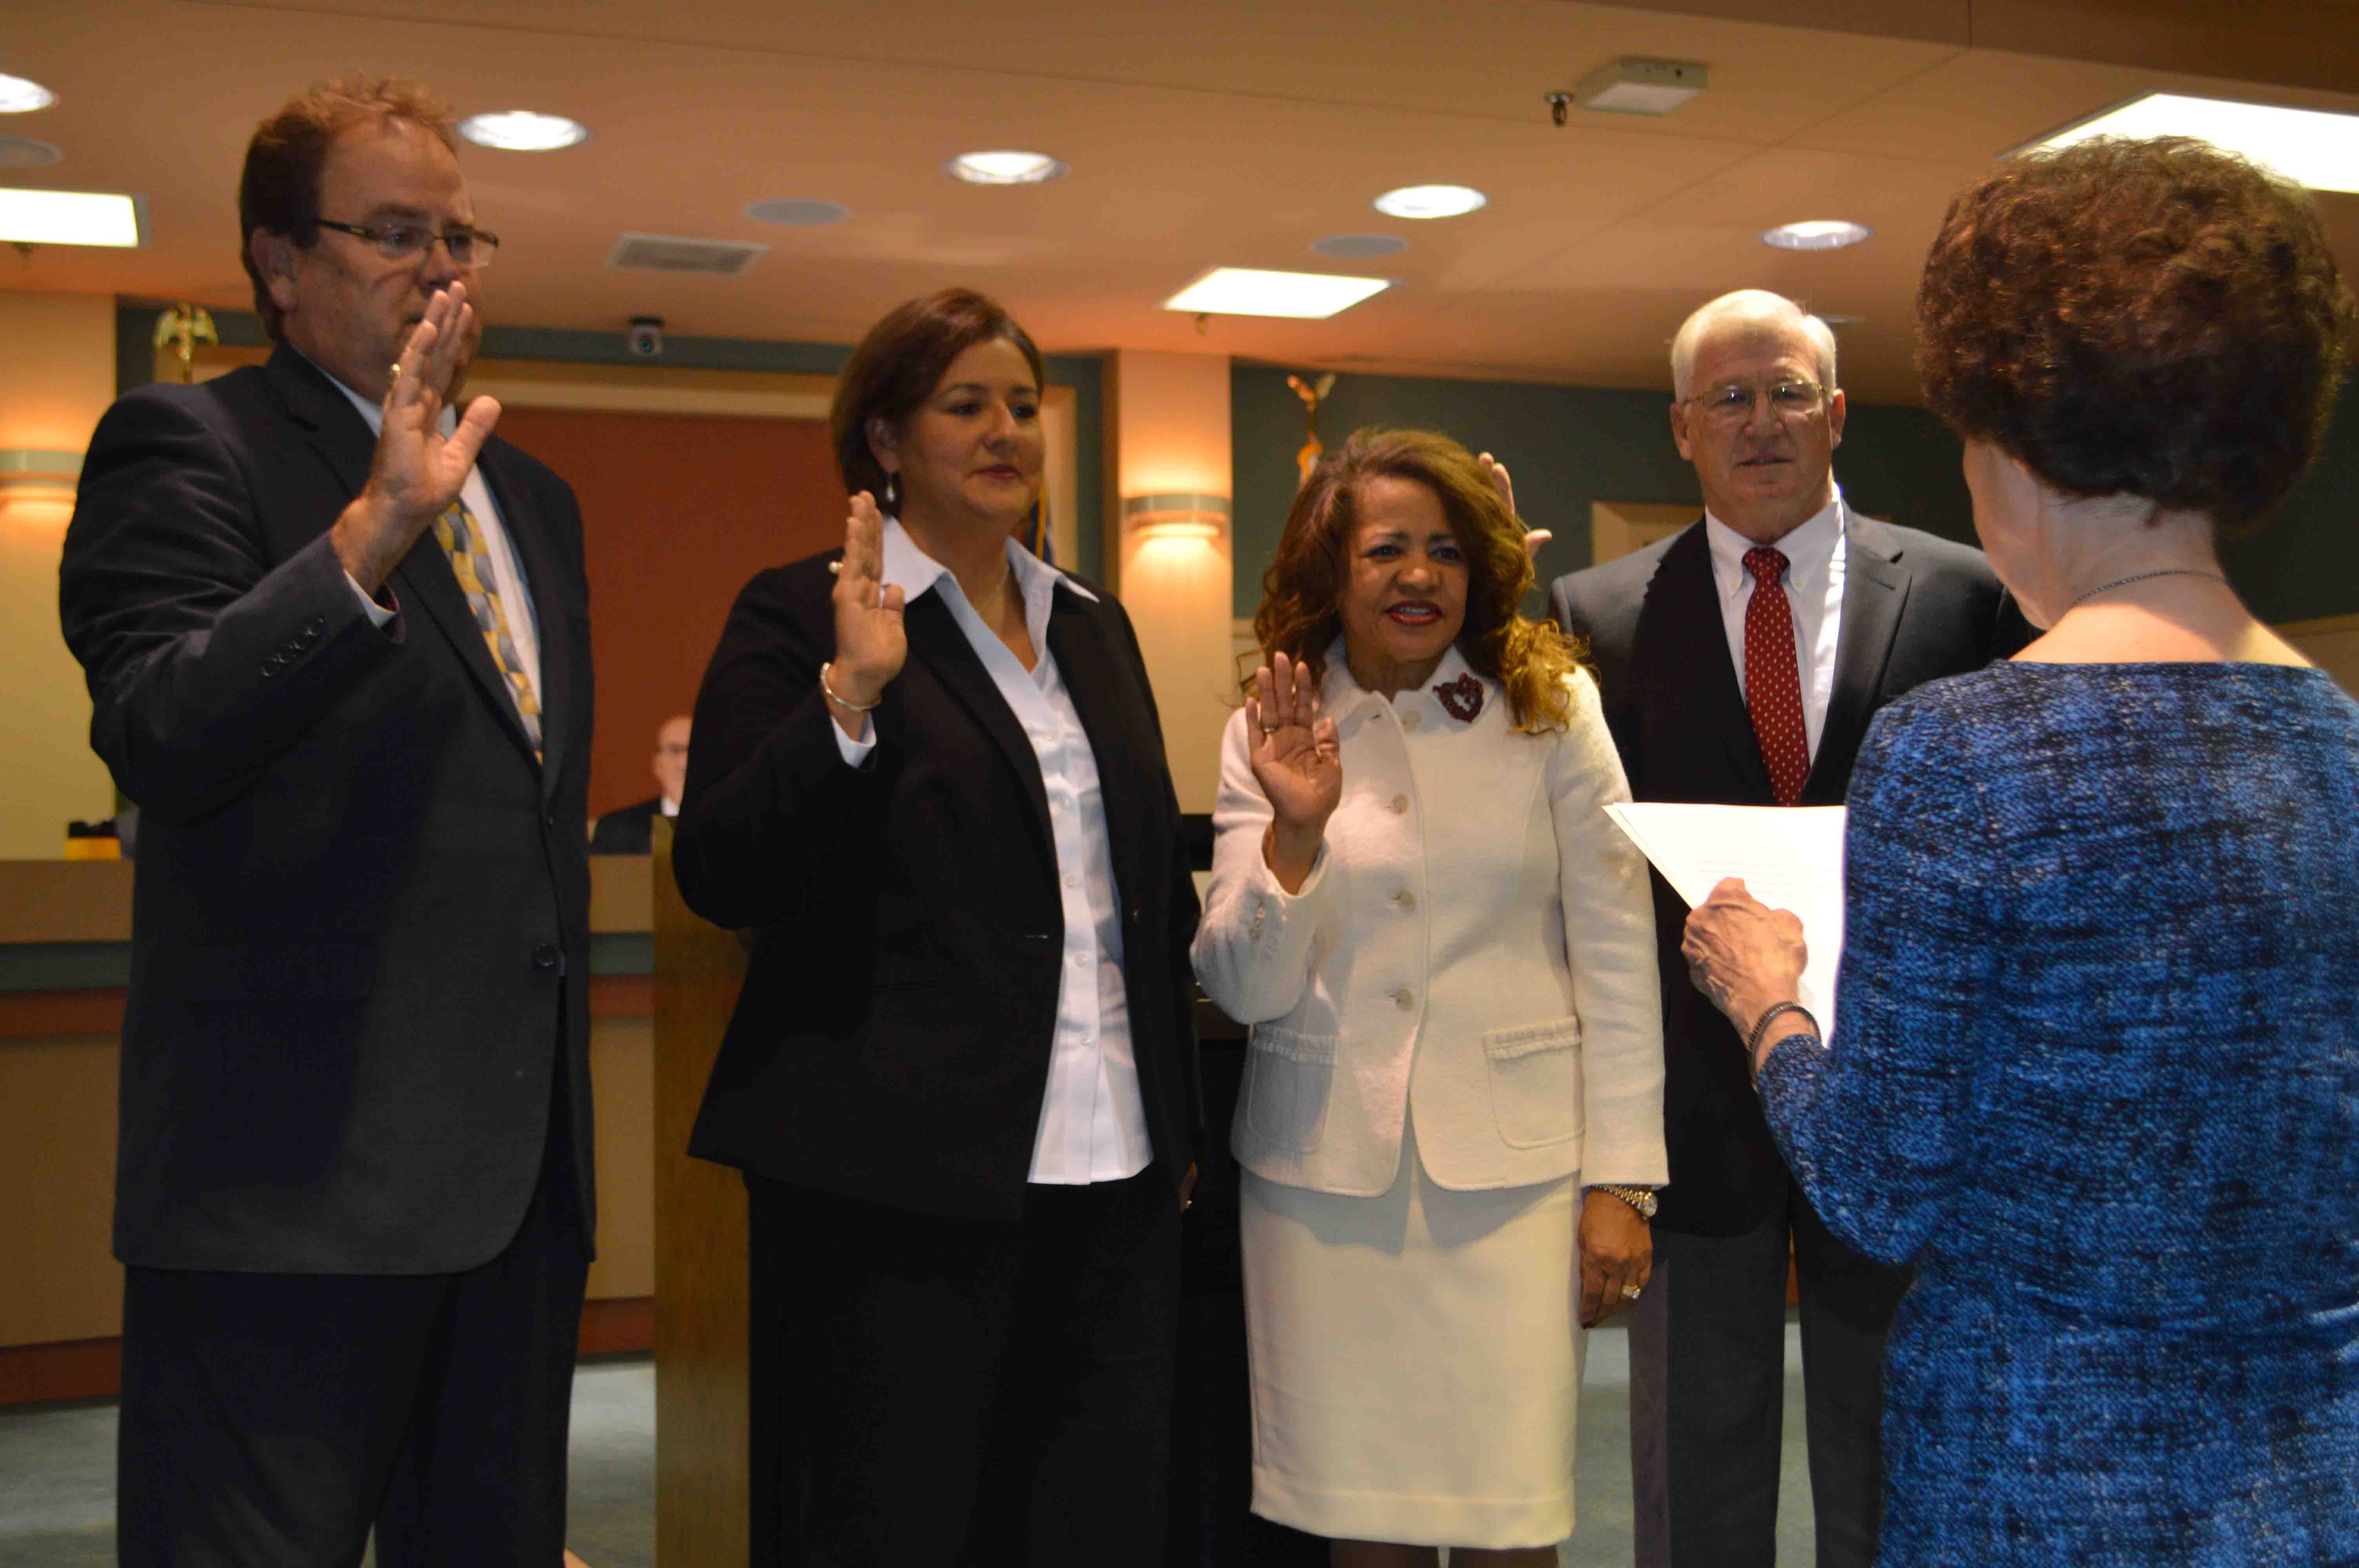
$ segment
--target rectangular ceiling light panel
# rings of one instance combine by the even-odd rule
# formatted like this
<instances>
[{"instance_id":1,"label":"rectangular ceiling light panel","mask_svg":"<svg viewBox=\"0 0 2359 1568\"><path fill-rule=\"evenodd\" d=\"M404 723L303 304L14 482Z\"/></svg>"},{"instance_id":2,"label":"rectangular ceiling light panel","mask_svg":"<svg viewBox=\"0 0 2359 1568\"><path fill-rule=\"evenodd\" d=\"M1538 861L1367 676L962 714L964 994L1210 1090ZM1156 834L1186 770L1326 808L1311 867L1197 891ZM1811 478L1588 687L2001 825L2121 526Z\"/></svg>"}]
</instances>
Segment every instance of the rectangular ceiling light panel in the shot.
<instances>
[{"instance_id":1,"label":"rectangular ceiling light panel","mask_svg":"<svg viewBox=\"0 0 2359 1568\"><path fill-rule=\"evenodd\" d=\"M2065 146L2102 135L2142 138L2167 135L2194 136L2265 165L2310 189L2359 193L2359 115L2165 93L2151 93L2116 106L2013 151Z\"/></svg>"},{"instance_id":2,"label":"rectangular ceiling light panel","mask_svg":"<svg viewBox=\"0 0 2359 1568\"><path fill-rule=\"evenodd\" d=\"M1385 279L1223 267L1212 270L1165 302L1165 308L1194 313L1324 319L1391 287L1391 280Z\"/></svg>"},{"instance_id":3,"label":"rectangular ceiling light panel","mask_svg":"<svg viewBox=\"0 0 2359 1568\"><path fill-rule=\"evenodd\" d=\"M0 242L41 244L64 244L134 248L142 244L138 199L126 194L9 189L0 189Z\"/></svg>"}]
</instances>

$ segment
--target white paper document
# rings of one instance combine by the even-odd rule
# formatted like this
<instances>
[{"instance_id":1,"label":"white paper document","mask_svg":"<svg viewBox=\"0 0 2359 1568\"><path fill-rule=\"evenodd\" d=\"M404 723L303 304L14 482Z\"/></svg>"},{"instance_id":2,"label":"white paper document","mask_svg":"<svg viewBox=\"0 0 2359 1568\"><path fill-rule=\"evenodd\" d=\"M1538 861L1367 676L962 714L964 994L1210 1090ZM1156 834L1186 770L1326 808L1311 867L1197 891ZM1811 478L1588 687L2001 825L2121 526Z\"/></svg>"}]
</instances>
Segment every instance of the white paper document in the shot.
<instances>
[{"instance_id":1,"label":"white paper document","mask_svg":"<svg viewBox=\"0 0 2359 1568\"><path fill-rule=\"evenodd\" d=\"M1650 803L1608 805L1606 811L1690 907L1701 904L1719 881L1741 877L1752 895L1772 907L1789 910L1802 921L1809 957L1799 996L1831 1040L1834 1027L1835 987L1843 934L1843 856L1845 808L1838 806L1803 808Z\"/></svg>"}]
</instances>

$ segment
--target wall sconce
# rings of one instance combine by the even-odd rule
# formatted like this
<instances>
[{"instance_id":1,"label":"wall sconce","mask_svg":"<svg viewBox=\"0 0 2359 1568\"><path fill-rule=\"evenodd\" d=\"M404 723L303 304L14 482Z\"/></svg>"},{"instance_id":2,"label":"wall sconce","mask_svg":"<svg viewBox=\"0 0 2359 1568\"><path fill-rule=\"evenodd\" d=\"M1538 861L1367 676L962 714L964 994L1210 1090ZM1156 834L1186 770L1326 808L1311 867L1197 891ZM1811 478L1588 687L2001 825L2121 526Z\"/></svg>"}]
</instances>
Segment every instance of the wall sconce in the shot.
<instances>
[{"instance_id":1,"label":"wall sconce","mask_svg":"<svg viewBox=\"0 0 2359 1568\"><path fill-rule=\"evenodd\" d=\"M61 533L72 512L83 455L71 450L31 449L0 449L0 514L11 523L53 527Z\"/></svg>"},{"instance_id":2,"label":"wall sconce","mask_svg":"<svg viewBox=\"0 0 2359 1568\"><path fill-rule=\"evenodd\" d=\"M1124 529L1140 541L1171 539L1215 541L1227 532L1233 509L1228 497L1197 493L1165 493L1125 497L1123 503Z\"/></svg>"}]
</instances>

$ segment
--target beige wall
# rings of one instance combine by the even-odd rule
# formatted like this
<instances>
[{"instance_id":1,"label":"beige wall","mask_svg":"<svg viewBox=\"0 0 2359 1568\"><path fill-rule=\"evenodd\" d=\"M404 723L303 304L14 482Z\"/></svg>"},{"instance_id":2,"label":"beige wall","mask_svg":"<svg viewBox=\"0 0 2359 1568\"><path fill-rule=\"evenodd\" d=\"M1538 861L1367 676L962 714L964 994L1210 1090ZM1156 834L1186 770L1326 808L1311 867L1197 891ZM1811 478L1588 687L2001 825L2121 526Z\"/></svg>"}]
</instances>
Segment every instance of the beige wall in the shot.
<instances>
[{"instance_id":1,"label":"beige wall","mask_svg":"<svg viewBox=\"0 0 2359 1568\"><path fill-rule=\"evenodd\" d=\"M0 804L0 859L60 858L66 820L103 818L114 809L111 781L88 747L89 705L81 672L60 642L57 609L57 562L72 496L60 487L0 489L0 670L6 673L5 701L0 701L0 750L8 759L5 795ZM114 306L112 297L0 292L0 449L83 450L97 420L114 396Z\"/></svg>"},{"instance_id":2,"label":"beige wall","mask_svg":"<svg viewBox=\"0 0 2359 1568\"><path fill-rule=\"evenodd\" d=\"M1140 538L1125 527L1119 542L1118 593L1136 626L1156 695L1176 789L1183 811L1209 812L1217 789L1219 738L1234 705L1230 633L1233 565L1231 535L1224 526L1217 538ZM1124 351L1110 358L1114 449L1119 497L1174 493L1231 495L1230 363L1226 356Z\"/></svg>"}]
</instances>

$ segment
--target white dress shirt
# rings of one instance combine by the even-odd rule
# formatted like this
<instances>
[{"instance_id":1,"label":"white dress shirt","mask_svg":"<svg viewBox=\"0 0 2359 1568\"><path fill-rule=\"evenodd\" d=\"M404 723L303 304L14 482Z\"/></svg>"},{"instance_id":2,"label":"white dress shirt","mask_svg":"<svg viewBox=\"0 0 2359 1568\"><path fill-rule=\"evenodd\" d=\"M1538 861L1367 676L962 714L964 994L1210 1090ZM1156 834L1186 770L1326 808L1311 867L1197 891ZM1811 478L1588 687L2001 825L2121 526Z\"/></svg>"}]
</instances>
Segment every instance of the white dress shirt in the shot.
<instances>
[{"instance_id":1,"label":"white dress shirt","mask_svg":"<svg viewBox=\"0 0 2359 1568\"><path fill-rule=\"evenodd\" d=\"M1814 762L1832 695L1839 639L1846 567L1847 510L1839 486L1830 504L1771 546L1788 557L1784 585L1792 615L1808 749ZM1756 580L1743 564L1743 557L1756 545L1706 511L1705 524L1712 570L1740 695L1745 687L1745 622Z\"/></svg>"},{"instance_id":2,"label":"white dress shirt","mask_svg":"<svg viewBox=\"0 0 2359 1568\"><path fill-rule=\"evenodd\" d=\"M953 573L921 551L896 518L886 518L883 531L881 581L903 588L906 604L937 591L1032 743L1049 811L1063 912L1063 959L1049 1076L1028 1178L1036 1184L1077 1184L1122 1179L1146 1169L1152 1153L1128 1022L1118 899L1095 754L1046 642L1051 596L1059 587L1094 600L1096 596L1010 540L1006 547L1036 657L1028 671L972 607ZM836 744L847 763L858 765L875 745L875 727L864 717L859 740L835 727Z\"/></svg>"},{"instance_id":3,"label":"white dress shirt","mask_svg":"<svg viewBox=\"0 0 2359 1568\"><path fill-rule=\"evenodd\" d=\"M542 690L537 615L521 566L478 465L469 470L460 497L475 518L484 537L495 593L498 596L513 645L538 704ZM331 376L332 381L366 421L373 438L382 435L383 410ZM393 613L377 603L355 581L352 583L373 623L382 628ZM440 415L440 429L445 438L456 430L458 413L447 406Z\"/></svg>"}]
</instances>

